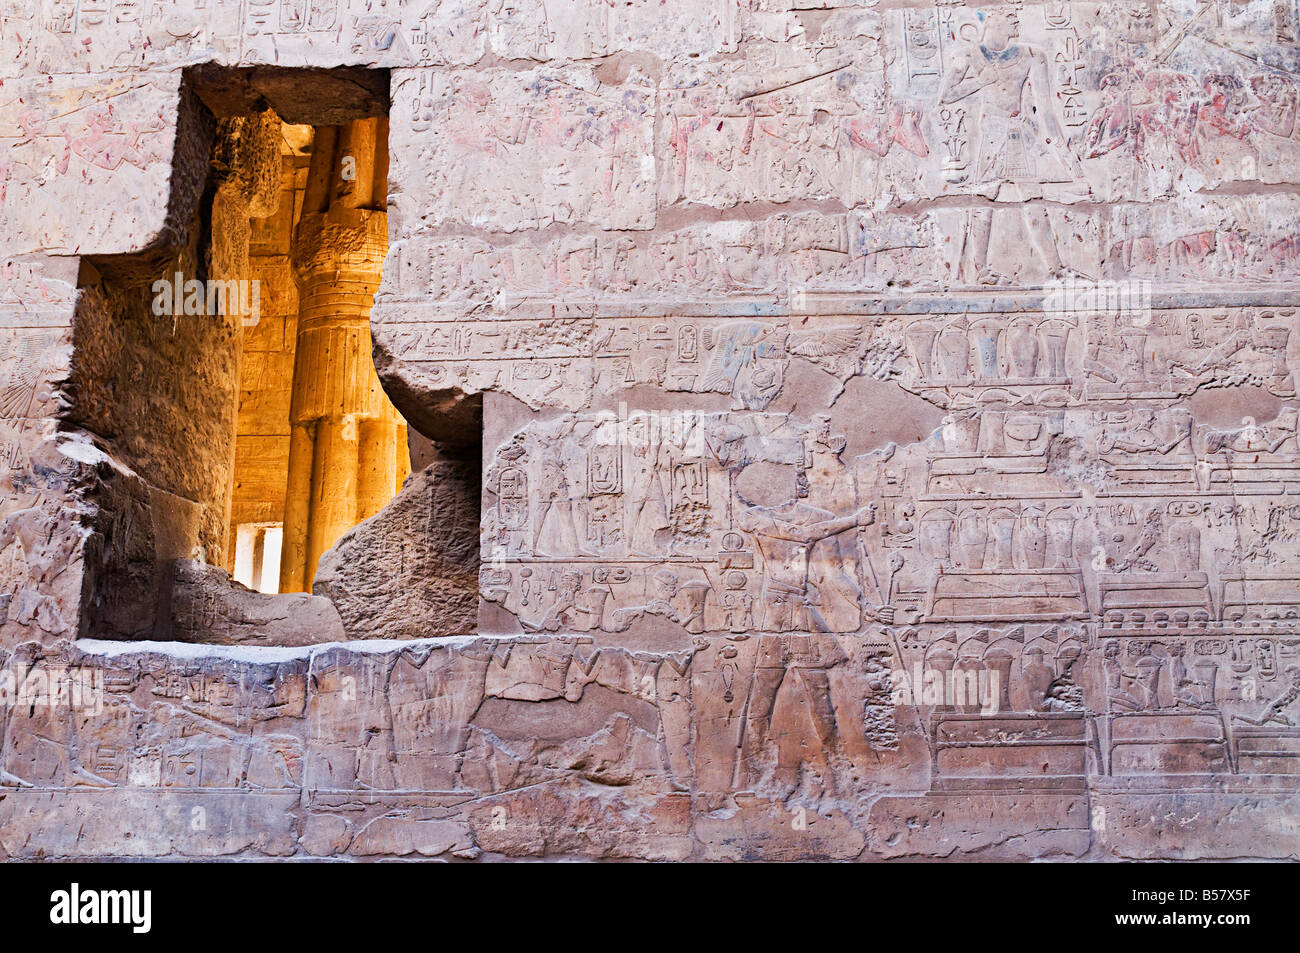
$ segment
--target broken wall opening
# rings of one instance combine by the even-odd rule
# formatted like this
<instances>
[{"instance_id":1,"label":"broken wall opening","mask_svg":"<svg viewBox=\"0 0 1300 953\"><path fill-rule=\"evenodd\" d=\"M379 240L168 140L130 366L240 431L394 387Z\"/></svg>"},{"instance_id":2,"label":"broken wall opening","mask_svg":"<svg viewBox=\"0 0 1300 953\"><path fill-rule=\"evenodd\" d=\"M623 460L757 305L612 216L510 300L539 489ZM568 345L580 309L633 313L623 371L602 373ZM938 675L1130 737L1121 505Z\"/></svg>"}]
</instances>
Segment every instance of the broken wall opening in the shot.
<instances>
[{"instance_id":1,"label":"broken wall opening","mask_svg":"<svg viewBox=\"0 0 1300 953\"><path fill-rule=\"evenodd\" d=\"M226 573L259 592L310 593L321 559L354 525L377 514L397 493L410 471L407 425L382 390L372 358L369 313L387 249L387 73L373 70L222 69L208 66L188 70L182 94L167 227L144 252L84 260L65 421L89 433L104 453L89 496L93 522L83 632L99 637L204 640L204 604L225 600ZM336 622L305 641L342 637ZM308 621L322 607L301 604L297 614ZM258 616L246 597L234 615ZM212 592L178 594L199 581Z\"/></svg>"}]
</instances>

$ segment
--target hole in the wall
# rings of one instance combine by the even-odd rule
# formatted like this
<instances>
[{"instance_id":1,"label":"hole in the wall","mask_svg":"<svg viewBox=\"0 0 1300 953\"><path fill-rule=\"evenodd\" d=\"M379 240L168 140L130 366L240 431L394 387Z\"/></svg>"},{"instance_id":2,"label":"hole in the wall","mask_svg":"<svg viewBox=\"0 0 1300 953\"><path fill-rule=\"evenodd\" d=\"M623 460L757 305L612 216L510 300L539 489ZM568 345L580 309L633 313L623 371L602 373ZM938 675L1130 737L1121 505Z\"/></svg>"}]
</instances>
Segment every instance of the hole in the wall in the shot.
<instances>
[{"instance_id":1,"label":"hole in the wall","mask_svg":"<svg viewBox=\"0 0 1300 953\"><path fill-rule=\"evenodd\" d=\"M406 424L379 384L372 358L369 313L387 249L387 74L383 70L188 69L181 102L167 226L151 246L137 254L84 261L66 423L91 435L107 455L90 495L95 507L87 613L89 635L114 638L202 638L202 624L178 627L172 609L177 578L195 579L195 563L221 569L245 587L263 593L310 592L320 560L350 528L379 512L400 489L412 465Z\"/></svg>"},{"instance_id":2,"label":"hole in the wall","mask_svg":"<svg viewBox=\"0 0 1300 953\"><path fill-rule=\"evenodd\" d=\"M276 593L279 589L279 573L283 543L283 523L242 523L235 526L235 547L233 577L235 581L250 589L265 593Z\"/></svg>"}]
</instances>

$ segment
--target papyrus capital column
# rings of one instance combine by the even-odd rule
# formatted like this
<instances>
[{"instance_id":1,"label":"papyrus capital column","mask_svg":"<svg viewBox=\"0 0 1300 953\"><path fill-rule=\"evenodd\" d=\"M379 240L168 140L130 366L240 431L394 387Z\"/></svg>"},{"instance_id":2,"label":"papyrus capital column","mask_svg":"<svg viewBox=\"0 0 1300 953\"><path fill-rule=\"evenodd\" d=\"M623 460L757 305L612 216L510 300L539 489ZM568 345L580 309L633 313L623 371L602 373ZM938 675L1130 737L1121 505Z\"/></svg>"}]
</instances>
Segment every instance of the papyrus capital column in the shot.
<instances>
[{"instance_id":1,"label":"papyrus capital column","mask_svg":"<svg viewBox=\"0 0 1300 953\"><path fill-rule=\"evenodd\" d=\"M294 244L294 265L301 292L290 416L291 436L280 591L309 591L320 556L356 523L374 514L390 499L407 472L404 424L382 390L373 363L369 316L387 248L387 223L383 203L383 138L378 134L382 120L366 120L320 134Z\"/></svg>"}]
</instances>

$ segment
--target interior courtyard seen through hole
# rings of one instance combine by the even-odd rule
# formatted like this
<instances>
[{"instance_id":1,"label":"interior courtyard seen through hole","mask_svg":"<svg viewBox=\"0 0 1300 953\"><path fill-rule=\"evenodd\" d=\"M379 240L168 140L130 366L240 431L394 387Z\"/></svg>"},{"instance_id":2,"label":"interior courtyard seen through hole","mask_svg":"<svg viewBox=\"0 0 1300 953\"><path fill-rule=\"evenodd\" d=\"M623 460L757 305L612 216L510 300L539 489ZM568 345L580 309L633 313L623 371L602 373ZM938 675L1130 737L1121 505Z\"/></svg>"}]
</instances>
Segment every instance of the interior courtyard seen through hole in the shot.
<instances>
[{"instance_id":1,"label":"interior courtyard seen through hole","mask_svg":"<svg viewBox=\"0 0 1300 953\"><path fill-rule=\"evenodd\" d=\"M268 293L260 298L265 311L243 333L230 531L247 539L247 575L238 580L264 592L308 592L321 555L355 524L377 513L410 473L405 424L382 392L371 358L369 312L387 248L386 212L387 119L375 117L323 128L284 127L282 184L274 215L254 221L250 242L250 272ZM232 566L228 544L225 568Z\"/></svg>"},{"instance_id":2,"label":"interior courtyard seen through hole","mask_svg":"<svg viewBox=\"0 0 1300 953\"><path fill-rule=\"evenodd\" d=\"M1292 0L1142 0L1000 3L683 1L678 3L182 4L184 11L112 2L18 24L0 9L0 35L19 55L0 64L0 675L28 694L0 708L0 857L1195 860L1300 857L1300 427L1300 290L1300 7Z\"/></svg>"}]
</instances>

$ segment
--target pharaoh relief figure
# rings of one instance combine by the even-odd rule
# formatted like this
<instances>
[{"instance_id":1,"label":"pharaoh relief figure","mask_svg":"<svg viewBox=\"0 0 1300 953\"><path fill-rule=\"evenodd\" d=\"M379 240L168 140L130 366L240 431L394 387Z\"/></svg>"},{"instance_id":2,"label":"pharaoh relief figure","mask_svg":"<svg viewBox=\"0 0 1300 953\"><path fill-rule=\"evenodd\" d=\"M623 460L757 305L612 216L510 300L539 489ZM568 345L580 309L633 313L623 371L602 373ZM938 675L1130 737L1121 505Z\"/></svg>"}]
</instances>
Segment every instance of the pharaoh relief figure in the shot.
<instances>
[{"instance_id":1,"label":"pharaoh relief figure","mask_svg":"<svg viewBox=\"0 0 1300 953\"><path fill-rule=\"evenodd\" d=\"M817 779L820 790L833 794L836 783L834 764L841 737L832 697L830 671L849 659L833 632L856 631L864 617L892 621L892 607L868 605L858 580L860 544L842 545L839 539L874 523L877 506L873 502L841 515L813 504L810 475L824 480L818 502L856 506L854 495L829 463L842 449L823 418L814 429L814 467L766 461L750 463L739 473L734 493L746 508L738 514L737 525L752 537L759 554L762 578L757 659L748 690L734 785L738 789L763 788L786 798L798 788L806 772Z\"/></svg>"},{"instance_id":2,"label":"pharaoh relief figure","mask_svg":"<svg viewBox=\"0 0 1300 953\"><path fill-rule=\"evenodd\" d=\"M855 631L861 623L860 603L862 588L856 578L859 564L853 549L835 546L832 550L823 545L841 535L873 524L877 506L872 502L842 516L807 502L810 490L807 471L789 463L759 462L750 464L739 474L735 493L744 508L737 516L737 526L753 538L761 560L762 579L760 628L770 632L814 632ZM887 614L887 607L862 606L871 618Z\"/></svg>"},{"instance_id":3,"label":"pharaoh relief figure","mask_svg":"<svg viewBox=\"0 0 1300 953\"><path fill-rule=\"evenodd\" d=\"M983 24L978 40L968 34L966 48L957 53L943 77L939 92L939 105L970 102L970 111L976 118L977 150L971 187L974 193L998 203L1019 203L1020 219L1047 269L1049 279L1060 279L1070 274L1060 258L1047 209L1043 204L1028 204L1047 198L1062 200L1076 192L1080 197L1089 191L1080 161L1070 150L1055 109L1046 54L1037 48L1019 41L1018 15L1010 11L980 13ZM990 267L989 247L994 217L993 207L973 210L963 253L969 255L975 285L1008 285L1014 280Z\"/></svg>"}]
</instances>

